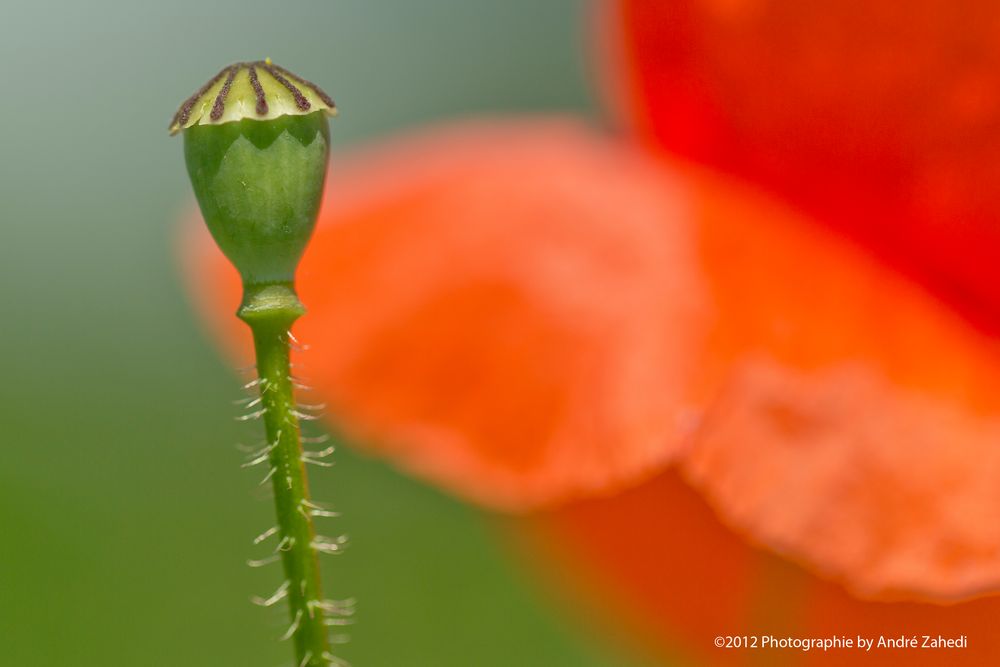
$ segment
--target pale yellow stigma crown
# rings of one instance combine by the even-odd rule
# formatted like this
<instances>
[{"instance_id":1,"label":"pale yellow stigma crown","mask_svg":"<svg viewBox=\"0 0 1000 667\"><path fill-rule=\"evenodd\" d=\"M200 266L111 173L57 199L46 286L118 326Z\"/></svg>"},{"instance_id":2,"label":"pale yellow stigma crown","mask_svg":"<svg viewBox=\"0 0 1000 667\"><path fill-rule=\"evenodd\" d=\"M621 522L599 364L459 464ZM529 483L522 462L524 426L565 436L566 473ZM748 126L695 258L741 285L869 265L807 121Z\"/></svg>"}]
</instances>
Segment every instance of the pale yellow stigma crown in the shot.
<instances>
[{"instance_id":1,"label":"pale yellow stigma crown","mask_svg":"<svg viewBox=\"0 0 1000 667\"><path fill-rule=\"evenodd\" d=\"M197 124L205 125L226 123L245 119L268 120L285 115L302 115L322 110L332 116L338 112L333 100L316 85L267 60L235 63L223 69L183 103L170 123L169 132L173 134Z\"/></svg>"}]
</instances>

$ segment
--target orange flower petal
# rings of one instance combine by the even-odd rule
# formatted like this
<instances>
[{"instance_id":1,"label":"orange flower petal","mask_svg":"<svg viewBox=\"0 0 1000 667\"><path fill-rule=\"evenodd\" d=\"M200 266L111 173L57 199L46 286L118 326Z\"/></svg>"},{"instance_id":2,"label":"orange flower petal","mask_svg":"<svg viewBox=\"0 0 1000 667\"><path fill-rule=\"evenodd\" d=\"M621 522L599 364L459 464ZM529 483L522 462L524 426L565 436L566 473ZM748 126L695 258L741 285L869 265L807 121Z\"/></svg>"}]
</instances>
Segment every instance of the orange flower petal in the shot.
<instances>
[{"instance_id":1,"label":"orange flower petal","mask_svg":"<svg viewBox=\"0 0 1000 667\"><path fill-rule=\"evenodd\" d=\"M986 593L1000 586L1000 527L994 519L1000 499L1000 345L919 288L827 232L765 202L725 194L712 182L706 184L700 243L705 271L719 313L706 368L717 365L722 388L683 463L687 475L729 522L751 538L837 578L867 595L913 595L943 599Z\"/></svg>"},{"instance_id":2,"label":"orange flower petal","mask_svg":"<svg viewBox=\"0 0 1000 667\"><path fill-rule=\"evenodd\" d=\"M327 401L334 422L358 441L403 467L461 495L492 506L514 509L612 488L658 470L674 456L686 412L686 378L693 375L702 295L694 265L690 223L676 181L652 162L569 121L552 119L474 124L403 140L336 162L318 230L300 270L300 293L310 311L295 330L314 350L302 357L306 373ZM212 285L229 273L203 233L197 232L202 259L196 261L197 284ZM233 285L208 291L207 317L229 319L236 301Z\"/></svg>"},{"instance_id":3,"label":"orange flower petal","mask_svg":"<svg viewBox=\"0 0 1000 667\"><path fill-rule=\"evenodd\" d=\"M556 581L569 590L570 611L606 636L624 628L666 664L743 665L947 665L976 667L1000 661L1000 638L995 631L995 620L1000 614L1000 598L994 597L946 606L924 603L863 601L847 595L841 588L751 546L721 525L702 500L670 471L618 496L577 502L521 521L513 528L528 561L547 582ZM778 637L892 637L920 635L968 636L968 648L948 650L820 650L766 649L746 650L714 648L715 636L766 635Z\"/></svg>"}]
</instances>

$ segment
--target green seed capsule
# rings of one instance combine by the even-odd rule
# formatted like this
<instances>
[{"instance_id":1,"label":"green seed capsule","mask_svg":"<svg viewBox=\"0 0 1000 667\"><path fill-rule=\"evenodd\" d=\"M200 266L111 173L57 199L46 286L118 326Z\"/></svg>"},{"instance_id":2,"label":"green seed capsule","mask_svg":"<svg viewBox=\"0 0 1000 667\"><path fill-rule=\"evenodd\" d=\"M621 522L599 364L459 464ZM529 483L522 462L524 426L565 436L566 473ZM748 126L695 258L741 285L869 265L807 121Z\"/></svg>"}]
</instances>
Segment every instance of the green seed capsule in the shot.
<instances>
[{"instance_id":1,"label":"green seed capsule","mask_svg":"<svg viewBox=\"0 0 1000 667\"><path fill-rule=\"evenodd\" d=\"M244 301L239 312L242 319L256 318L265 312L283 311L288 325L305 310L294 295L294 273L314 228L321 201L329 151L327 116L337 112L332 100L316 86L267 61L237 63L222 70L182 105L170 125L172 134L183 130L187 169L204 218L218 246L240 272L244 286Z\"/></svg>"}]
</instances>

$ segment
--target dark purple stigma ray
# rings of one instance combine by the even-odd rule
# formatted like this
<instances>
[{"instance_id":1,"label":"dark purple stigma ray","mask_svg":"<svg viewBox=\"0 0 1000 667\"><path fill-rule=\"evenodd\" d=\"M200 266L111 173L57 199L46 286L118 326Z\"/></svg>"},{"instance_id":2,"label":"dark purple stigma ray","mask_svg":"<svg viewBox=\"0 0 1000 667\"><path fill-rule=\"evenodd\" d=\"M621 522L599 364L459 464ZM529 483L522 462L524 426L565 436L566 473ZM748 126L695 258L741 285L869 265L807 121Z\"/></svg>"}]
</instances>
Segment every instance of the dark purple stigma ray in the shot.
<instances>
[{"instance_id":1,"label":"dark purple stigma ray","mask_svg":"<svg viewBox=\"0 0 1000 667\"><path fill-rule=\"evenodd\" d=\"M336 105L330 96L318 86L312 82L296 75L277 65L272 63L271 67L287 77L296 79L297 81L311 89L325 104L332 108L336 108Z\"/></svg>"},{"instance_id":2,"label":"dark purple stigma ray","mask_svg":"<svg viewBox=\"0 0 1000 667\"><path fill-rule=\"evenodd\" d=\"M215 99L210 116L211 120L217 121L223 116L225 101L230 91L234 79L239 69L239 65L234 65L229 68L228 75L221 89Z\"/></svg>"},{"instance_id":3,"label":"dark purple stigma ray","mask_svg":"<svg viewBox=\"0 0 1000 667\"><path fill-rule=\"evenodd\" d=\"M303 111L307 111L312 107L308 100L296 86L271 65L264 62L258 64L291 93L298 108Z\"/></svg>"},{"instance_id":4,"label":"dark purple stigma ray","mask_svg":"<svg viewBox=\"0 0 1000 667\"><path fill-rule=\"evenodd\" d=\"M249 63L248 68L250 82L256 97L256 112L260 115L267 115L269 108L266 100L264 91L259 81L255 66Z\"/></svg>"},{"instance_id":5,"label":"dark purple stigma ray","mask_svg":"<svg viewBox=\"0 0 1000 667\"><path fill-rule=\"evenodd\" d=\"M196 103L210 88L216 84L219 80L233 65L224 68L184 102L184 103L175 115L170 124L170 129L177 125L183 125L187 123L190 118L191 111Z\"/></svg>"}]
</instances>

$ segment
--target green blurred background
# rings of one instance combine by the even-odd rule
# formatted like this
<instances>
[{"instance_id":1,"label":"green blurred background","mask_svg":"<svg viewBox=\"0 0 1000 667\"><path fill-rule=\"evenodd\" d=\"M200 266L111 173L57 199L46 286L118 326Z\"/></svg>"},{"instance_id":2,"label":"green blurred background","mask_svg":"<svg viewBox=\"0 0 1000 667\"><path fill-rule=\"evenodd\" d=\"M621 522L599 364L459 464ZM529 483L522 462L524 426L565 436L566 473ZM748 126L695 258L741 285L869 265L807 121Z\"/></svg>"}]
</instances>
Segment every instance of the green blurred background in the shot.
<instances>
[{"instance_id":1,"label":"green blurred background","mask_svg":"<svg viewBox=\"0 0 1000 667\"><path fill-rule=\"evenodd\" d=\"M167 137L166 125L177 104L226 62L268 57L318 82L334 96L343 111L333 125L334 150L420 123L475 113L559 109L594 115L583 51L587 6L573 0L335 0L291 2L4 2L0 17L2 234L0 238L0 425L0 666L288 666L290 648L277 642L286 621L284 610L261 610L248 603L249 595L269 593L278 582L277 571L248 569L252 537L273 523L271 504L233 445L247 434L234 420L238 379L201 332L182 290L175 253L175 221L190 197L178 139ZM315 494L345 513L339 525L353 542L346 555L324 562L330 593L359 599L359 620L341 654L358 666L581 666L636 664L572 624L531 583L490 519L376 463L340 449L336 469L313 471Z\"/></svg>"}]
</instances>

